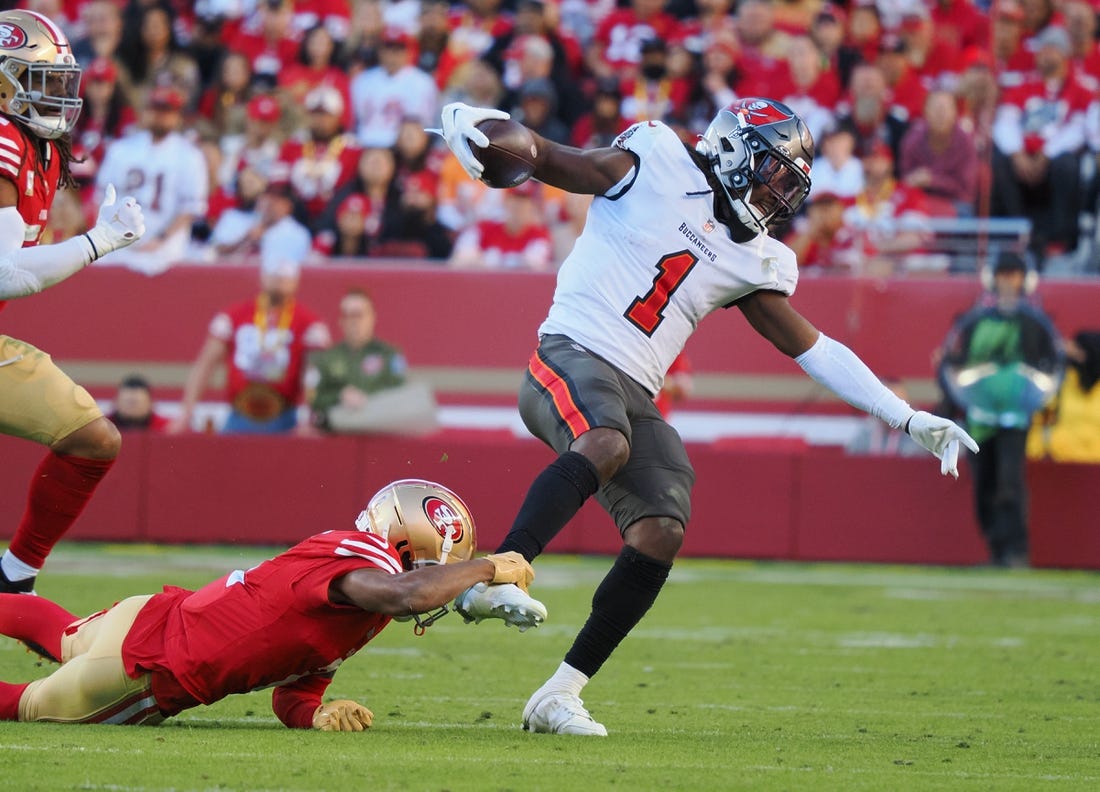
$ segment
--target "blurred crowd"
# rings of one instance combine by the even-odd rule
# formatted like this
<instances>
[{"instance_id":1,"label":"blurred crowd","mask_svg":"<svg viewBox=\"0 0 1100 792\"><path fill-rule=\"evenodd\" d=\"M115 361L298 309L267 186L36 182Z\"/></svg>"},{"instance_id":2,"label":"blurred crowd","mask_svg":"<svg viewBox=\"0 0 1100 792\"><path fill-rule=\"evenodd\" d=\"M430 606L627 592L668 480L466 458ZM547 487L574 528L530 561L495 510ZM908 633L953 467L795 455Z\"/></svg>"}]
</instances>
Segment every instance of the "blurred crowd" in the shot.
<instances>
[{"instance_id":1,"label":"blurred crowd","mask_svg":"<svg viewBox=\"0 0 1100 792\"><path fill-rule=\"evenodd\" d=\"M53 241L81 232L108 181L139 199L146 211L147 237L114 260L152 274L177 261L218 261L257 254L262 236L276 224L308 236L315 257L423 258L454 267L554 270L585 222L586 200L533 182L521 190L499 191L469 180L433 133L442 104L453 100L501 108L548 138L582 147L606 146L635 120L661 119L691 144L720 108L738 96L762 95L784 101L806 120L818 144L811 199L796 220L780 232L809 271L858 273L951 269L934 248L936 220L1003 217L1029 220L1028 252L1038 270L1083 273L1098 269L1091 241L1096 204L1096 158L1100 148L1100 51L1096 0L854 0L468 0L34 0L17 4L45 13L66 28L84 70L84 109L74 140L80 191L58 197L50 222Z\"/></svg>"}]
</instances>

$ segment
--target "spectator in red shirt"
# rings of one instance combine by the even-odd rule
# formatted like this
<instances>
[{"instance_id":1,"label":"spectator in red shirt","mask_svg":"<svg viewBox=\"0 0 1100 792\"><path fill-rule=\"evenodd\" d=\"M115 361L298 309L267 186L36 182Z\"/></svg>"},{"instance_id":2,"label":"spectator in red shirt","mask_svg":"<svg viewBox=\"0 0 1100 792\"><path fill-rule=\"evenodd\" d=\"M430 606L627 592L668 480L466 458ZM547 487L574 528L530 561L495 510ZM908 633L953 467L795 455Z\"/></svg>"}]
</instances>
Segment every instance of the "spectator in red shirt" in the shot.
<instances>
[{"instance_id":1,"label":"spectator in red shirt","mask_svg":"<svg viewBox=\"0 0 1100 792\"><path fill-rule=\"evenodd\" d=\"M284 143L278 157L298 199L304 204L311 226L316 223L327 204L338 190L353 177L360 152L353 135L344 131L345 104L342 94L336 87L321 85L305 96L304 107L307 113L306 129L303 134Z\"/></svg>"},{"instance_id":2,"label":"spectator in red shirt","mask_svg":"<svg viewBox=\"0 0 1100 792\"><path fill-rule=\"evenodd\" d=\"M1100 79L1100 43L1097 39L1098 23L1097 9L1084 0L1072 0L1063 4L1062 8L1072 47L1071 58L1075 71L1084 79L1088 79L1096 87Z\"/></svg>"},{"instance_id":3,"label":"spectator in red shirt","mask_svg":"<svg viewBox=\"0 0 1100 792\"><path fill-rule=\"evenodd\" d=\"M504 192L505 221L482 221L462 232L456 241L450 264L457 268L478 269L527 269L545 271L551 269L553 248L551 234L542 217L542 211L538 193L539 184L529 181Z\"/></svg>"},{"instance_id":4,"label":"spectator in red shirt","mask_svg":"<svg viewBox=\"0 0 1100 792\"><path fill-rule=\"evenodd\" d=\"M392 148L366 148L361 151L354 176L339 189L330 200L317 222L317 233L314 245L317 250L328 253L336 243L338 213L354 208L346 200L352 196L361 196L364 201L354 203L355 214L361 214L359 233L360 238L353 250L350 241L342 243L343 255L371 254L389 217L399 211L400 185L396 177L396 157ZM344 236L352 236L352 219L344 218Z\"/></svg>"},{"instance_id":5,"label":"spectator in red shirt","mask_svg":"<svg viewBox=\"0 0 1100 792\"><path fill-rule=\"evenodd\" d=\"M218 66L215 81L202 93L198 106L199 116L208 120L219 135L237 135L244 131L247 113L246 108L252 94L252 71L250 61L243 53L230 51L225 53Z\"/></svg>"},{"instance_id":6,"label":"spectator in red shirt","mask_svg":"<svg viewBox=\"0 0 1100 792\"><path fill-rule=\"evenodd\" d=\"M196 404L206 388L215 369L223 363L226 368L227 397L232 406L222 431L228 433L273 434L290 432L298 426L298 407L302 400L306 356L310 350L326 348L332 341L328 328L314 312L297 300L301 265L310 250L309 234L284 223L265 232L261 244L260 289L259 295L216 314L210 323L206 340L186 380L179 415L168 430L179 433L190 428ZM303 431L309 422L302 421Z\"/></svg>"},{"instance_id":7,"label":"spectator in red shirt","mask_svg":"<svg viewBox=\"0 0 1100 792\"><path fill-rule=\"evenodd\" d=\"M610 146L617 137L630 126L630 122L623 116L621 107L622 93L617 80L611 78L598 81L592 101L592 111L581 116L573 127L571 144L579 148L598 148Z\"/></svg>"},{"instance_id":8,"label":"spectator in red shirt","mask_svg":"<svg viewBox=\"0 0 1100 792\"><path fill-rule=\"evenodd\" d=\"M247 105L245 123L243 134L222 136L221 141L223 165L219 180L222 185L230 185L239 173L246 168L252 168L266 180L279 175L285 180L286 175L277 173L286 169L278 161L283 142L279 127L282 111L280 104L275 97L265 94L261 94L252 98Z\"/></svg>"},{"instance_id":9,"label":"spectator in red shirt","mask_svg":"<svg viewBox=\"0 0 1100 792\"><path fill-rule=\"evenodd\" d=\"M1017 88L1034 68L1034 53L1024 46L1025 31L1024 22L1024 11L1015 0L1000 0L993 9L994 15L992 30L992 49L999 86L1003 89Z\"/></svg>"},{"instance_id":10,"label":"spectator in red shirt","mask_svg":"<svg viewBox=\"0 0 1100 792\"><path fill-rule=\"evenodd\" d=\"M673 405L685 401L690 397L694 387L691 363L685 352L681 352L670 365L666 373L661 389L654 398L655 404L662 415L667 419L671 412Z\"/></svg>"},{"instance_id":11,"label":"spectator in red shirt","mask_svg":"<svg viewBox=\"0 0 1100 792\"><path fill-rule=\"evenodd\" d=\"M593 39L587 49L585 60L589 72L597 78L615 77L624 78L634 76L642 60L641 46L643 41L654 39L669 41L679 38L679 24L676 19L663 11L667 0L631 0L629 7L616 9L610 13L599 23Z\"/></svg>"},{"instance_id":12,"label":"spectator in red shirt","mask_svg":"<svg viewBox=\"0 0 1100 792\"><path fill-rule=\"evenodd\" d=\"M95 177L109 143L121 137L136 121L134 110L119 80L119 72L116 64L110 58L97 58L84 70L84 104L73 135L74 150L84 161L73 163L72 171L82 188L82 196L89 205L89 211L95 212L95 206L92 201Z\"/></svg>"},{"instance_id":13,"label":"spectator in red shirt","mask_svg":"<svg viewBox=\"0 0 1100 792\"><path fill-rule=\"evenodd\" d=\"M636 75L623 81L622 88L623 93L622 110L623 116L631 123L644 120L660 120L672 126L683 126L686 121L686 110L691 88L689 80L670 75L668 62L669 56L668 47L664 41L654 38L641 42L641 59Z\"/></svg>"},{"instance_id":14,"label":"spectator in red shirt","mask_svg":"<svg viewBox=\"0 0 1100 792\"><path fill-rule=\"evenodd\" d=\"M0 683L0 720L153 725L184 710L236 694L273 686L272 710L286 727L327 731L362 731L372 725L372 711L352 700L322 701L336 667L376 636L395 617L414 617L420 630L448 612L447 603L472 586L494 585L494 594L525 613L505 620L525 630L545 618L545 608L525 593L535 573L521 555L514 552L475 558L475 526L467 506L449 489L426 481L407 479L390 484L374 496L351 530L332 530L312 536L287 551L248 570L238 569L196 591L166 585L162 593L128 598L83 620L43 597L0 594L0 633L31 643L63 666L47 677L25 684Z\"/></svg>"},{"instance_id":15,"label":"spectator in red shirt","mask_svg":"<svg viewBox=\"0 0 1100 792\"><path fill-rule=\"evenodd\" d=\"M922 111L927 94L927 90L909 59L909 52L906 40L898 35L892 33L882 36L879 55L875 63L882 71L886 79L889 92L891 114L907 122L919 117Z\"/></svg>"},{"instance_id":16,"label":"spectator in red shirt","mask_svg":"<svg viewBox=\"0 0 1100 792\"><path fill-rule=\"evenodd\" d=\"M900 117L892 105L890 92L886 77L881 67L870 63L857 65L853 70L845 107L838 115L838 124L852 130L856 140L856 154L861 157L865 156L881 142L887 142L895 156L908 125L906 120Z\"/></svg>"},{"instance_id":17,"label":"spectator in red shirt","mask_svg":"<svg viewBox=\"0 0 1100 792\"><path fill-rule=\"evenodd\" d=\"M114 401L114 408L107 416L121 431L138 430L147 430L155 433L166 431L170 422L168 418L155 411L150 384L143 376L132 374L123 379L119 384Z\"/></svg>"},{"instance_id":18,"label":"spectator in red shirt","mask_svg":"<svg viewBox=\"0 0 1100 792\"><path fill-rule=\"evenodd\" d=\"M844 223L855 235L859 258L857 264L862 274L887 275L920 264L914 254L920 254L928 236L927 220L929 216L927 198L921 190L897 182L893 175L894 167L892 150L885 142L879 141L873 145L871 151L862 158L864 170L864 188L845 212Z\"/></svg>"},{"instance_id":19,"label":"spectator in red shirt","mask_svg":"<svg viewBox=\"0 0 1100 792\"><path fill-rule=\"evenodd\" d=\"M831 191L815 191L811 194L805 214L795 220L791 233L784 238L783 242L796 253L801 271L817 273L840 273L847 274L857 271L860 263L857 259L859 252L855 245L855 234L846 227L844 218L846 205L842 197Z\"/></svg>"},{"instance_id":20,"label":"spectator in red shirt","mask_svg":"<svg viewBox=\"0 0 1100 792\"><path fill-rule=\"evenodd\" d=\"M306 31L303 36L296 60L280 71L278 77L278 87L292 104L300 105L311 90L320 85L332 86L341 92L344 103L343 121L345 128L350 129L353 122L350 97L350 81L342 61L342 55L339 45L328 28L321 23Z\"/></svg>"},{"instance_id":21,"label":"spectator in red shirt","mask_svg":"<svg viewBox=\"0 0 1100 792\"><path fill-rule=\"evenodd\" d=\"M1036 37L1036 73L1015 89L1005 92L997 109L993 130L993 214L1000 216L1029 216L1033 222L1031 248L1040 260L1074 250L1077 243L1077 221L1080 202L1080 159L1086 147L1089 113L1094 101L1094 91L1075 77L1071 64L1071 41L1068 33L1061 27L1049 27Z\"/></svg>"},{"instance_id":22,"label":"spectator in red shirt","mask_svg":"<svg viewBox=\"0 0 1100 792\"><path fill-rule=\"evenodd\" d=\"M957 52L962 52L971 47L989 48L990 26L988 18L973 0L934 0L930 9L934 39L945 47Z\"/></svg>"},{"instance_id":23,"label":"spectator in red shirt","mask_svg":"<svg viewBox=\"0 0 1100 792\"><path fill-rule=\"evenodd\" d=\"M277 84L279 74L296 61L299 49L297 33L293 26L293 0L265 0L257 3L256 10L243 23L235 34L228 36L225 43L227 51L241 52L250 60L254 74L271 89Z\"/></svg>"},{"instance_id":24,"label":"spectator in red shirt","mask_svg":"<svg viewBox=\"0 0 1100 792\"><path fill-rule=\"evenodd\" d=\"M828 62L812 38L806 35L791 36L788 48L786 62L786 71L779 83L779 87L773 95L789 107L805 121L814 139L818 140L825 130L835 123L834 110L840 99L842 89L835 71L828 67Z\"/></svg>"}]
</instances>

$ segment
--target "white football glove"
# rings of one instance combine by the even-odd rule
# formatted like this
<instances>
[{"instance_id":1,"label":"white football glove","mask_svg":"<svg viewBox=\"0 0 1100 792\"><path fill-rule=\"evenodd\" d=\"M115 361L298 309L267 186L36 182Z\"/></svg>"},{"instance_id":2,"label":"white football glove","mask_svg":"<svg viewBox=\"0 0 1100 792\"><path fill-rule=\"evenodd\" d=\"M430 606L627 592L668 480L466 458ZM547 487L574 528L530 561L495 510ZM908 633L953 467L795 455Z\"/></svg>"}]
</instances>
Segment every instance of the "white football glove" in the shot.
<instances>
[{"instance_id":1,"label":"white football glove","mask_svg":"<svg viewBox=\"0 0 1100 792\"><path fill-rule=\"evenodd\" d=\"M95 248L95 257L99 258L113 251L127 246L137 241L145 232L144 217L140 206L133 196L126 196L121 203L116 204L116 192L113 184L107 184L103 202L100 208L95 226L86 233Z\"/></svg>"},{"instance_id":2,"label":"white football glove","mask_svg":"<svg viewBox=\"0 0 1100 792\"><path fill-rule=\"evenodd\" d=\"M917 411L910 418L906 429L914 440L941 460L941 474L958 478L957 463L960 442L976 454L979 450L979 446L969 434L952 421L924 411Z\"/></svg>"},{"instance_id":3,"label":"white football glove","mask_svg":"<svg viewBox=\"0 0 1100 792\"><path fill-rule=\"evenodd\" d=\"M441 135L468 175L473 179L480 179L484 168L471 149L471 143L481 148L489 145L489 138L475 126L479 123L488 119L508 120L511 116L506 112L495 109L473 107L461 102L451 102L442 108L442 130L433 130Z\"/></svg>"}]
</instances>

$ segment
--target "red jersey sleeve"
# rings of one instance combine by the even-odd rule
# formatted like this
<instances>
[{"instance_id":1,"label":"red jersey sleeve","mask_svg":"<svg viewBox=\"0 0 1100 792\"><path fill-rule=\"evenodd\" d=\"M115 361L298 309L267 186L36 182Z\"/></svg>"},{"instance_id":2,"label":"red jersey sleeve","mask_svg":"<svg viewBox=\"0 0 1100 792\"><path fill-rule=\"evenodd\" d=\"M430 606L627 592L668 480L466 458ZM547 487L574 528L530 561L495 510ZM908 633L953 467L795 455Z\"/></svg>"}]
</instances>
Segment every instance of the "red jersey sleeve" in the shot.
<instances>
[{"instance_id":1,"label":"red jersey sleeve","mask_svg":"<svg viewBox=\"0 0 1100 792\"><path fill-rule=\"evenodd\" d=\"M312 729L313 714L322 702L323 695L332 680L332 674L318 675L307 676L286 684L275 687L272 694L272 709L281 722L289 728Z\"/></svg>"}]
</instances>

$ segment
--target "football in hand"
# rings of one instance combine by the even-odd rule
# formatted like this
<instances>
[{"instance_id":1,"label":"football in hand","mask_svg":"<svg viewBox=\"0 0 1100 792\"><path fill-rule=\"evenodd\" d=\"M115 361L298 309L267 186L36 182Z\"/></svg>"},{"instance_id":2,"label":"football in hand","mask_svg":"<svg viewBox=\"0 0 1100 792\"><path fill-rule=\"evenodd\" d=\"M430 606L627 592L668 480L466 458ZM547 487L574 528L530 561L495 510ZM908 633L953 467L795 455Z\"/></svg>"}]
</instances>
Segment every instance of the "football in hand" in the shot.
<instances>
[{"instance_id":1,"label":"football in hand","mask_svg":"<svg viewBox=\"0 0 1100 792\"><path fill-rule=\"evenodd\" d=\"M516 186L532 176L538 151L533 135L524 125L512 120L489 119L478 124L477 128L489 138L489 144L485 149L471 143L470 149L485 168L480 179L493 188L508 188Z\"/></svg>"}]
</instances>

